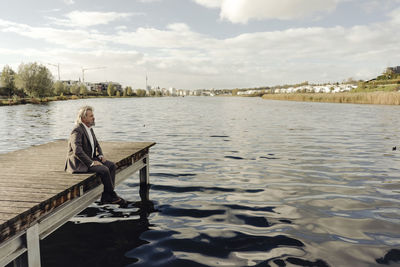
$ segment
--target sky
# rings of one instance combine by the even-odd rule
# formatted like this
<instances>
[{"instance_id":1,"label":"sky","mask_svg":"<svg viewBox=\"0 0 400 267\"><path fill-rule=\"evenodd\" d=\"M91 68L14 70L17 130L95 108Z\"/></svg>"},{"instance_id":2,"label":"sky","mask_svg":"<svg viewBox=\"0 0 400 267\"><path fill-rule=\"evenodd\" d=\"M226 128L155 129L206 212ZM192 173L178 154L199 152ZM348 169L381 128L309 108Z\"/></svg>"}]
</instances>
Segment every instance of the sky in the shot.
<instances>
[{"instance_id":1,"label":"sky","mask_svg":"<svg viewBox=\"0 0 400 267\"><path fill-rule=\"evenodd\" d=\"M400 0L112 0L0 0L0 69L7 65L18 71L19 64L37 62L47 66L57 81L59 65L61 80L81 80L83 67L85 82L116 82L135 88L145 88L147 75L149 85L163 88L192 89L221 89L250 88L307 82L314 83L341 82L349 78L367 80L375 77L384 71L386 67L400 65Z\"/></svg>"}]
</instances>

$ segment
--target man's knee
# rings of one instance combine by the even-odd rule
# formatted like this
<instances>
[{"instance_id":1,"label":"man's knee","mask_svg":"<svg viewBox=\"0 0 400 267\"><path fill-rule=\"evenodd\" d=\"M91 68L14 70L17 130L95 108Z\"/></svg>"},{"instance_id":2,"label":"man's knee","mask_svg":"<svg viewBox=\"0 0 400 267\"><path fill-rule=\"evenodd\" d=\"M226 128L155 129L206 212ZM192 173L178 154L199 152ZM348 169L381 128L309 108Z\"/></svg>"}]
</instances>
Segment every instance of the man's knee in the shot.
<instances>
[{"instance_id":1,"label":"man's knee","mask_svg":"<svg viewBox=\"0 0 400 267\"><path fill-rule=\"evenodd\" d=\"M112 171L116 170L117 167L116 166L114 163L111 163L109 170L110 168L110 172L112 169Z\"/></svg>"},{"instance_id":2,"label":"man's knee","mask_svg":"<svg viewBox=\"0 0 400 267\"><path fill-rule=\"evenodd\" d=\"M109 168L103 165L100 166L99 165L97 169L96 167L96 173L102 174L106 174L110 172Z\"/></svg>"},{"instance_id":3,"label":"man's knee","mask_svg":"<svg viewBox=\"0 0 400 267\"><path fill-rule=\"evenodd\" d=\"M110 171L116 170L116 166L115 163L114 163L110 161L106 161L105 165L109 168Z\"/></svg>"}]
</instances>

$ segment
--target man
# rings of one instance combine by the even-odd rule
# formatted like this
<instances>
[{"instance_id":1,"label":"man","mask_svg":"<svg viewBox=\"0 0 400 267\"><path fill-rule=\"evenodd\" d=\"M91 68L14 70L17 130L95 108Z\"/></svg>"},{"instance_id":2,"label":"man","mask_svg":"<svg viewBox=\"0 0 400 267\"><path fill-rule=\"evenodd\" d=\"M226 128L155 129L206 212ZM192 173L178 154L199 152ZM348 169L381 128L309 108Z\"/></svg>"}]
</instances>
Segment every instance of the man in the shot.
<instances>
[{"instance_id":1,"label":"man","mask_svg":"<svg viewBox=\"0 0 400 267\"><path fill-rule=\"evenodd\" d=\"M65 167L65 171L72 173L79 173L94 172L101 177L104 188L101 199L101 203L123 204L127 203L114 192L115 183L115 174L116 166L113 162L106 160L92 128L95 124L95 120L92 107L88 106L84 106L79 110L75 126L71 133L70 139L68 143L68 152Z\"/></svg>"}]
</instances>

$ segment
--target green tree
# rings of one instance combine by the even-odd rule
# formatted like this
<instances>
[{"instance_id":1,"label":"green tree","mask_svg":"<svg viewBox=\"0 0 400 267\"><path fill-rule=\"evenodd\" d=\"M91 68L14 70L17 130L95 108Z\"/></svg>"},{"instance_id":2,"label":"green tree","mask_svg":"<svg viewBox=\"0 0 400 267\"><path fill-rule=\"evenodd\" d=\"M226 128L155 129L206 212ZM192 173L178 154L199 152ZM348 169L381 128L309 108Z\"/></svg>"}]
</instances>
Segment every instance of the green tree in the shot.
<instances>
[{"instance_id":1,"label":"green tree","mask_svg":"<svg viewBox=\"0 0 400 267\"><path fill-rule=\"evenodd\" d=\"M75 95L79 95L80 91L80 87L79 84L73 84L70 88L70 90L71 94Z\"/></svg>"},{"instance_id":2,"label":"green tree","mask_svg":"<svg viewBox=\"0 0 400 267\"><path fill-rule=\"evenodd\" d=\"M52 94L53 82L53 78L51 73L46 66L40 65L36 63L20 64L16 80L16 85L18 89L23 89L25 93L29 96L34 97L39 97L41 98Z\"/></svg>"},{"instance_id":3,"label":"green tree","mask_svg":"<svg viewBox=\"0 0 400 267\"><path fill-rule=\"evenodd\" d=\"M4 91L8 96L8 98L11 98L11 95L15 92L16 88L15 83L15 77L16 75L14 71L7 65L3 68L0 79L1 86L2 86Z\"/></svg>"},{"instance_id":4,"label":"green tree","mask_svg":"<svg viewBox=\"0 0 400 267\"><path fill-rule=\"evenodd\" d=\"M53 91L55 95L60 95L64 93L65 91L65 85L64 83L60 81L56 81L53 86Z\"/></svg>"},{"instance_id":5,"label":"green tree","mask_svg":"<svg viewBox=\"0 0 400 267\"><path fill-rule=\"evenodd\" d=\"M128 96L132 96L133 95L133 91L131 86L128 86L127 89L127 94Z\"/></svg>"},{"instance_id":6,"label":"green tree","mask_svg":"<svg viewBox=\"0 0 400 267\"><path fill-rule=\"evenodd\" d=\"M146 90L142 89L137 89L137 96L142 97L146 96Z\"/></svg>"},{"instance_id":7,"label":"green tree","mask_svg":"<svg viewBox=\"0 0 400 267\"><path fill-rule=\"evenodd\" d=\"M79 87L79 93L82 95L86 96L88 94L88 90L86 86L83 84L82 83Z\"/></svg>"},{"instance_id":8,"label":"green tree","mask_svg":"<svg viewBox=\"0 0 400 267\"><path fill-rule=\"evenodd\" d=\"M232 95L235 96L237 95L239 90L237 89L233 89L232 91Z\"/></svg>"},{"instance_id":9,"label":"green tree","mask_svg":"<svg viewBox=\"0 0 400 267\"><path fill-rule=\"evenodd\" d=\"M114 96L115 94L116 88L115 90L115 85L111 83L109 83L107 88L107 92L109 96Z\"/></svg>"},{"instance_id":10,"label":"green tree","mask_svg":"<svg viewBox=\"0 0 400 267\"><path fill-rule=\"evenodd\" d=\"M116 96L119 97L120 97L121 93L120 95L120 91L116 91Z\"/></svg>"},{"instance_id":11,"label":"green tree","mask_svg":"<svg viewBox=\"0 0 400 267\"><path fill-rule=\"evenodd\" d=\"M71 86L66 83L65 82L64 87L63 94L71 94L71 89L70 91L71 87Z\"/></svg>"}]
</instances>

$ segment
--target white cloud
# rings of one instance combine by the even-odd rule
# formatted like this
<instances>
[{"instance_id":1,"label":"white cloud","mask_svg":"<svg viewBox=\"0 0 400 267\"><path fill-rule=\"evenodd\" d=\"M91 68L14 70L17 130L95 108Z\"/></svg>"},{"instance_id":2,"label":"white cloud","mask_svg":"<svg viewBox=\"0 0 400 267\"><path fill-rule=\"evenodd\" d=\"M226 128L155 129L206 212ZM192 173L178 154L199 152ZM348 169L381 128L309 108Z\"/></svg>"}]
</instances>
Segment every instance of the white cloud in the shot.
<instances>
[{"instance_id":1,"label":"white cloud","mask_svg":"<svg viewBox=\"0 0 400 267\"><path fill-rule=\"evenodd\" d=\"M364 0L357 3L360 9L366 13L367 13L366 16L368 16L379 13L382 14L386 14L390 13L390 11L398 8L400 3L400 0Z\"/></svg>"},{"instance_id":2,"label":"white cloud","mask_svg":"<svg viewBox=\"0 0 400 267\"><path fill-rule=\"evenodd\" d=\"M223 1L224 0L193 0L197 3L206 7L211 8L217 8L221 7L221 5Z\"/></svg>"},{"instance_id":3,"label":"white cloud","mask_svg":"<svg viewBox=\"0 0 400 267\"><path fill-rule=\"evenodd\" d=\"M59 45L70 48L100 47L105 46L103 44L105 36L101 36L101 35L94 32L91 33L83 30L77 29L59 29L48 27L33 27L25 24L21 24L7 21L0 19L0 31L9 33L13 33L34 39L46 41L46 42Z\"/></svg>"},{"instance_id":4,"label":"white cloud","mask_svg":"<svg viewBox=\"0 0 400 267\"><path fill-rule=\"evenodd\" d=\"M400 8L398 8L394 10L389 13L389 17L391 17L393 23L395 23L400 24ZM400 1L399 2L400 4Z\"/></svg>"},{"instance_id":5,"label":"white cloud","mask_svg":"<svg viewBox=\"0 0 400 267\"><path fill-rule=\"evenodd\" d=\"M143 88L143 84L137 83L146 71L150 71L153 78L152 85L169 86L192 89L199 88L227 88L261 86L306 81L315 82L340 81L346 78L367 79L376 76L387 66L389 58L394 65L400 63L400 37L397 33L399 26L400 8L392 11L388 21L374 24L349 27L320 27L298 28L275 31L248 33L224 39L219 39L193 31L188 25L181 23L170 24L165 29L155 28L139 28L133 32L125 28L111 34L84 29L63 30L46 27L34 27L0 19L0 32L7 34L16 34L38 40L46 41L43 51L30 53L31 57L21 53L22 58L41 58L42 61L59 62L70 79L78 76L80 66L108 66L106 72L88 72L87 81L98 81L104 79L117 81ZM4 58L8 52L0 49L0 58Z\"/></svg>"},{"instance_id":6,"label":"white cloud","mask_svg":"<svg viewBox=\"0 0 400 267\"><path fill-rule=\"evenodd\" d=\"M128 28L128 27L124 25L119 25L121 26L117 26L116 25L115 30L120 31L127 30Z\"/></svg>"},{"instance_id":7,"label":"white cloud","mask_svg":"<svg viewBox=\"0 0 400 267\"><path fill-rule=\"evenodd\" d=\"M252 1L244 0L193 0L199 4L211 8L220 8L220 18L236 23L246 23L250 20L276 19L285 20L297 19L311 16L317 13L326 12L330 12L334 10L339 2L345 1L347 0L278 0L280 1L272 0L250 0Z\"/></svg>"},{"instance_id":8,"label":"white cloud","mask_svg":"<svg viewBox=\"0 0 400 267\"><path fill-rule=\"evenodd\" d=\"M68 5L72 5L76 3L75 2L74 0L64 0L64 3Z\"/></svg>"},{"instance_id":9,"label":"white cloud","mask_svg":"<svg viewBox=\"0 0 400 267\"><path fill-rule=\"evenodd\" d=\"M50 18L55 24L64 26L73 27L88 27L98 25L107 24L113 21L122 19L130 17L139 14L129 13L105 12L100 12L78 11L73 11L65 15L66 19Z\"/></svg>"}]
</instances>

